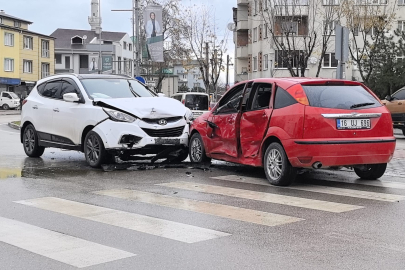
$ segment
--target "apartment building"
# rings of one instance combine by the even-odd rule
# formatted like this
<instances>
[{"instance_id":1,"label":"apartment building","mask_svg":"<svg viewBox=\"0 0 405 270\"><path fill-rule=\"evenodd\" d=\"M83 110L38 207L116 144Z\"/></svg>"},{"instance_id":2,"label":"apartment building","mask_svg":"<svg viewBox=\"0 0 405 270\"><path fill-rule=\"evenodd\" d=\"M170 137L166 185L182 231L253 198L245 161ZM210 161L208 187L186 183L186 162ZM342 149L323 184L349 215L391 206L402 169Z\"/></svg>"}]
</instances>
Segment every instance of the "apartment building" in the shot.
<instances>
[{"instance_id":1,"label":"apartment building","mask_svg":"<svg viewBox=\"0 0 405 270\"><path fill-rule=\"evenodd\" d=\"M26 96L30 90L38 80L54 73L54 38L46 35L29 31L28 27L32 22L6 14L2 9L0 12L0 91L11 91Z\"/></svg>"},{"instance_id":2,"label":"apartment building","mask_svg":"<svg viewBox=\"0 0 405 270\"><path fill-rule=\"evenodd\" d=\"M237 0L237 8L233 8L235 54L235 81L264 77L290 77L291 73L287 67L289 65L296 69L299 61L298 57L308 51L305 47L316 37L313 50L308 60L305 76L312 77L335 78L338 62L335 58L335 25L340 24L344 26L350 22L342 13L342 6L352 4L355 8L366 7L373 10L373 15L384 21L389 14L395 14L391 24L386 27L392 32L396 29L405 32L405 0L261 0ZM372 43L373 32L372 28L368 30L358 28L358 32L354 31L350 34L349 45L353 47L355 43L358 49L364 42L364 37ZM349 59L344 69L344 79L361 81L361 77L355 63ZM296 51L290 51L292 55L278 48L282 46L293 46ZM323 46L323 40L325 36L329 37L328 42ZM322 47L326 47L326 53L322 54ZM319 75L317 69L320 63ZM289 36L288 41L285 36Z\"/></svg>"}]
</instances>

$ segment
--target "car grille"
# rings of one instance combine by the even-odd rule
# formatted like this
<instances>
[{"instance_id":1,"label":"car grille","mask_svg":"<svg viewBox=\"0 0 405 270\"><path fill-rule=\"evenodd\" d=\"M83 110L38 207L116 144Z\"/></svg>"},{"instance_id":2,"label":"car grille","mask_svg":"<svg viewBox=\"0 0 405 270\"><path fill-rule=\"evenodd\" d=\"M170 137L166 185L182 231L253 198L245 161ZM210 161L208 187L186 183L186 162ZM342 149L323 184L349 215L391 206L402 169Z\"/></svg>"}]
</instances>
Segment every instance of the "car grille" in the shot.
<instances>
[{"instance_id":1,"label":"car grille","mask_svg":"<svg viewBox=\"0 0 405 270\"><path fill-rule=\"evenodd\" d=\"M184 117L180 116L178 117L162 118L153 119L149 118L143 118L142 121L143 121L150 124L159 124L158 122L163 119L167 121L167 123L173 123L178 121L182 119Z\"/></svg>"},{"instance_id":2,"label":"car grille","mask_svg":"<svg viewBox=\"0 0 405 270\"><path fill-rule=\"evenodd\" d=\"M184 126L180 126L180 127L171 128L167 129L149 129L143 128L143 131L149 135L151 137L178 137L182 135L184 128Z\"/></svg>"}]
</instances>

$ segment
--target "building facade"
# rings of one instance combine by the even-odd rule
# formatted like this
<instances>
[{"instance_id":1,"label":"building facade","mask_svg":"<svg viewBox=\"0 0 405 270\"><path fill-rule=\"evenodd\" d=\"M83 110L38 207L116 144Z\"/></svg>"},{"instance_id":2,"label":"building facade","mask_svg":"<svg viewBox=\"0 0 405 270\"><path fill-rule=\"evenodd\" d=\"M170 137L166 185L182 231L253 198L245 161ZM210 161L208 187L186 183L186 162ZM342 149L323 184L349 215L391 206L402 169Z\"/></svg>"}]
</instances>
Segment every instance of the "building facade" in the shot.
<instances>
[{"instance_id":1,"label":"building facade","mask_svg":"<svg viewBox=\"0 0 405 270\"><path fill-rule=\"evenodd\" d=\"M133 43L128 34L121 32L114 32L102 31L101 25L102 21L100 14L100 5L99 0L91 0L91 13L88 19L91 30L65 29L57 29L50 35L56 39L55 44L55 73L75 73L80 74L99 73L125 74L123 75L133 76L134 67L133 62L134 52Z\"/></svg>"},{"instance_id":2,"label":"building facade","mask_svg":"<svg viewBox=\"0 0 405 270\"><path fill-rule=\"evenodd\" d=\"M192 62L186 64L180 63L175 63L173 66L173 72L174 74L179 76L179 86L188 87L189 91L193 91L205 89L205 86L203 81L201 72L197 61L190 61Z\"/></svg>"},{"instance_id":3,"label":"building facade","mask_svg":"<svg viewBox=\"0 0 405 270\"><path fill-rule=\"evenodd\" d=\"M54 38L49 36L33 32L27 29L32 22L9 15L0 10L0 91L11 91L23 96L26 96L38 80L47 76L54 74Z\"/></svg>"},{"instance_id":4,"label":"building facade","mask_svg":"<svg viewBox=\"0 0 405 270\"><path fill-rule=\"evenodd\" d=\"M290 37L289 41L296 41L295 51L305 50L304 43L308 44L308 40L316 35L317 41L309 58L307 68L305 72L305 77L316 77L318 72L318 65L322 64L317 77L328 78L336 78L338 62L335 58L335 25L340 24L344 26L349 23L343 14L341 9L344 2L348 1L353 5L361 7L369 6L373 16L383 20L391 13L396 15L388 27L392 34L395 29L405 32L405 0L388 0L237 0L237 8L233 8L234 28L235 60L235 81L241 81L255 78L268 77L290 77L291 74L286 65L287 60L295 69L298 61L293 57L287 58L286 53L279 49L280 45L289 46L286 41L287 31ZM357 47L362 48L365 38L372 43L373 29L364 34L364 29L359 28L360 33L351 32L349 42L353 49L354 39ZM356 65L349 57L344 69L344 79L362 81ZM323 45L322 40L326 35L330 36L327 45ZM323 47L327 48L325 54L321 53ZM270 31L271 27L274 36ZM358 20L362 20L359 15Z\"/></svg>"}]
</instances>

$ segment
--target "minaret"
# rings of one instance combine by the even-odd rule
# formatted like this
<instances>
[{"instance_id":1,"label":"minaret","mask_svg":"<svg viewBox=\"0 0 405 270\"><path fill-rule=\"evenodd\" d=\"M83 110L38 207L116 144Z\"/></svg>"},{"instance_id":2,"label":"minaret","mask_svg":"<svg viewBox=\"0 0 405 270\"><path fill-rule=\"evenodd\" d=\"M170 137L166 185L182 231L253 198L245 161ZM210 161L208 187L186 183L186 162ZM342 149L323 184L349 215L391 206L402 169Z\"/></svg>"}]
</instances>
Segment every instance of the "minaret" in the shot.
<instances>
[{"instance_id":1,"label":"minaret","mask_svg":"<svg viewBox=\"0 0 405 270\"><path fill-rule=\"evenodd\" d=\"M100 14L100 4L99 0L91 0L91 16L89 16L88 20L91 27L91 30L96 32L98 35L101 31L101 24L102 20Z\"/></svg>"}]
</instances>

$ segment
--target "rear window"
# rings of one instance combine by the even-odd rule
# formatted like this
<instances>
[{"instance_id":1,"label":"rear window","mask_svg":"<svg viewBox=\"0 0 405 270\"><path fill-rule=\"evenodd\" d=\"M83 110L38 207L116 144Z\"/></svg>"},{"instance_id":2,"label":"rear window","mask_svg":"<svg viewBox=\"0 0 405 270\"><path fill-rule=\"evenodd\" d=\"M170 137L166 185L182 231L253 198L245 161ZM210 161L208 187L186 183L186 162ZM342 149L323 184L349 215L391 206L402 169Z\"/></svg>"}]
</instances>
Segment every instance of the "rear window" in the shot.
<instances>
[{"instance_id":1,"label":"rear window","mask_svg":"<svg viewBox=\"0 0 405 270\"><path fill-rule=\"evenodd\" d=\"M192 95L186 95L185 104L186 107L192 110L208 110L208 105L209 107L208 100L208 96L204 95L194 95L190 94Z\"/></svg>"},{"instance_id":2,"label":"rear window","mask_svg":"<svg viewBox=\"0 0 405 270\"><path fill-rule=\"evenodd\" d=\"M365 89L361 86L357 85L302 85L303 88L307 96L310 106L317 107L325 108L344 109L361 109L378 107L382 106L379 101L375 98Z\"/></svg>"}]
</instances>

